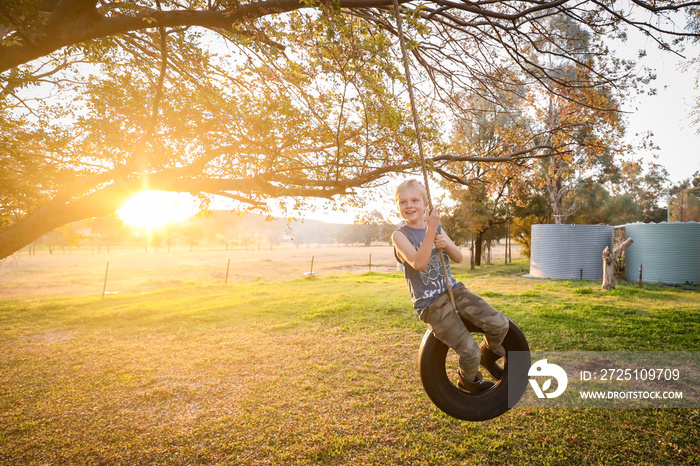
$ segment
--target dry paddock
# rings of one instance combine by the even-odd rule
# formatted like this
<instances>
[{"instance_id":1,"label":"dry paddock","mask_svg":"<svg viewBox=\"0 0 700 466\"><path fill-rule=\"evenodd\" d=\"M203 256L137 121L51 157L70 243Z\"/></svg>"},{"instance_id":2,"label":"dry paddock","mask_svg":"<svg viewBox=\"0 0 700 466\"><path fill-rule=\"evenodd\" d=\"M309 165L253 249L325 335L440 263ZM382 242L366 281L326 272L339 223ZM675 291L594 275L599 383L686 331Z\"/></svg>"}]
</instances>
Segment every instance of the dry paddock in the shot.
<instances>
[{"instance_id":1,"label":"dry paddock","mask_svg":"<svg viewBox=\"0 0 700 466\"><path fill-rule=\"evenodd\" d=\"M310 245L281 245L281 246L231 250L215 250L163 249L153 250L113 248L109 252L80 248L62 251L38 251L34 254L23 251L0 262L0 299L18 299L81 295L107 294L141 292L190 283L207 283L266 282L301 278L312 270L318 277L348 273L363 273L371 270L375 272L392 272L397 269L392 247L387 245L364 246ZM500 245L494 249L493 261L502 261L504 247ZM513 258L519 258L519 248L513 247ZM469 250L464 247L465 263L469 261Z\"/></svg>"}]
</instances>

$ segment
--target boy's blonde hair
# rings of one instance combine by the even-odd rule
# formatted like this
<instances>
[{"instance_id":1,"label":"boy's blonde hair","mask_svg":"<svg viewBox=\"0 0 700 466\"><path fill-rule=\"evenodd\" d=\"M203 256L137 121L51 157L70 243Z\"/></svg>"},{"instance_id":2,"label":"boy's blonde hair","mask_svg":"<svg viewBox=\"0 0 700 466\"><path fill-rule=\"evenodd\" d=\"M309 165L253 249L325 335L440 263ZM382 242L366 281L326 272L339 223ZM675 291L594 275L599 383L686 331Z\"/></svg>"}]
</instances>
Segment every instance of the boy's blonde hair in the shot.
<instances>
[{"instance_id":1,"label":"boy's blonde hair","mask_svg":"<svg viewBox=\"0 0 700 466\"><path fill-rule=\"evenodd\" d=\"M409 190L415 190L419 192L422 197L424 202L427 207L428 204L427 191L423 184L415 179L408 179L398 185L395 191L395 201L398 206L399 196Z\"/></svg>"}]
</instances>

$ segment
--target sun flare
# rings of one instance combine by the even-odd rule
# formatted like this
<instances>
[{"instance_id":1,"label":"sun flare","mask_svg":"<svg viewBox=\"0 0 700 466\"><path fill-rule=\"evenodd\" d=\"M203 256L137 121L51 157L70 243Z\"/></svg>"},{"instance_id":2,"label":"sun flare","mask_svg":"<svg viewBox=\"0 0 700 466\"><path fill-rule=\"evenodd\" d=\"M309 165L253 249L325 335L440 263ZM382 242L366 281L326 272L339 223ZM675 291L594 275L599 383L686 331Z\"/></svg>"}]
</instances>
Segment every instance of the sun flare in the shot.
<instances>
[{"instance_id":1,"label":"sun flare","mask_svg":"<svg viewBox=\"0 0 700 466\"><path fill-rule=\"evenodd\" d=\"M116 212L123 222L136 226L151 229L161 227L167 224L185 220L198 212L197 202L192 196L188 194L159 191L143 191L133 197Z\"/></svg>"}]
</instances>

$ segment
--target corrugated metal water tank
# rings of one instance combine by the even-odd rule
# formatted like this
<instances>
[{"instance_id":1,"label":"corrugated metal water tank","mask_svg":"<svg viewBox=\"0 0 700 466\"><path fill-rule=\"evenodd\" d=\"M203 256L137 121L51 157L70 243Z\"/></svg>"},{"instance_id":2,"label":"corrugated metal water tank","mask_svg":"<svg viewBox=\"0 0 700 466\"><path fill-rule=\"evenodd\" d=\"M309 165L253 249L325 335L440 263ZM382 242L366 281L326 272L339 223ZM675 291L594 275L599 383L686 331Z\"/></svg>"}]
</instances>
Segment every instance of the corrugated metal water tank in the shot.
<instances>
[{"instance_id":1,"label":"corrugated metal water tank","mask_svg":"<svg viewBox=\"0 0 700 466\"><path fill-rule=\"evenodd\" d=\"M606 225L556 224L532 225L531 234L530 276L546 278L597 280L602 280L602 251L608 246L612 248L614 239L614 227Z\"/></svg>"},{"instance_id":2,"label":"corrugated metal water tank","mask_svg":"<svg viewBox=\"0 0 700 466\"><path fill-rule=\"evenodd\" d=\"M694 222L675 222L671 223L664 222L660 223L637 223L625 225L626 236L632 238L634 242L626 251L626 278L630 281L638 281L640 265L642 265L642 281L652 283L682 284L686 282L695 283L700 283L700 223Z\"/></svg>"}]
</instances>

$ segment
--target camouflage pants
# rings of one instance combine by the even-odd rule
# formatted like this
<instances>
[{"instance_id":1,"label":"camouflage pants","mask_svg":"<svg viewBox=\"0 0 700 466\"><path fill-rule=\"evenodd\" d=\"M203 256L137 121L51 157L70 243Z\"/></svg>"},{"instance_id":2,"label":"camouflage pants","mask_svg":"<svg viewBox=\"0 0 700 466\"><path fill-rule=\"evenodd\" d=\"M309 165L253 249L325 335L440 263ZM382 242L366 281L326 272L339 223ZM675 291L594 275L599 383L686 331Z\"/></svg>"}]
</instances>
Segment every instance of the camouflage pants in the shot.
<instances>
[{"instance_id":1,"label":"camouflage pants","mask_svg":"<svg viewBox=\"0 0 700 466\"><path fill-rule=\"evenodd\" d=\"M463 375L468 380L473 380L477 373L481 358L481 352L479 346L467 329L462 319L470 322L483 330L487 348L502 356L506 354L501 344L509 329L509 322L506 316L495 309L479 296L469 291L462 283L458 283L453 289L455 301L459 315L454 311L448 294L443 295L436 301L427 307L420 315L420 319L428 325L438 339L451 348L460 356L459 365Z\"/></svg>"}]
</instances>

